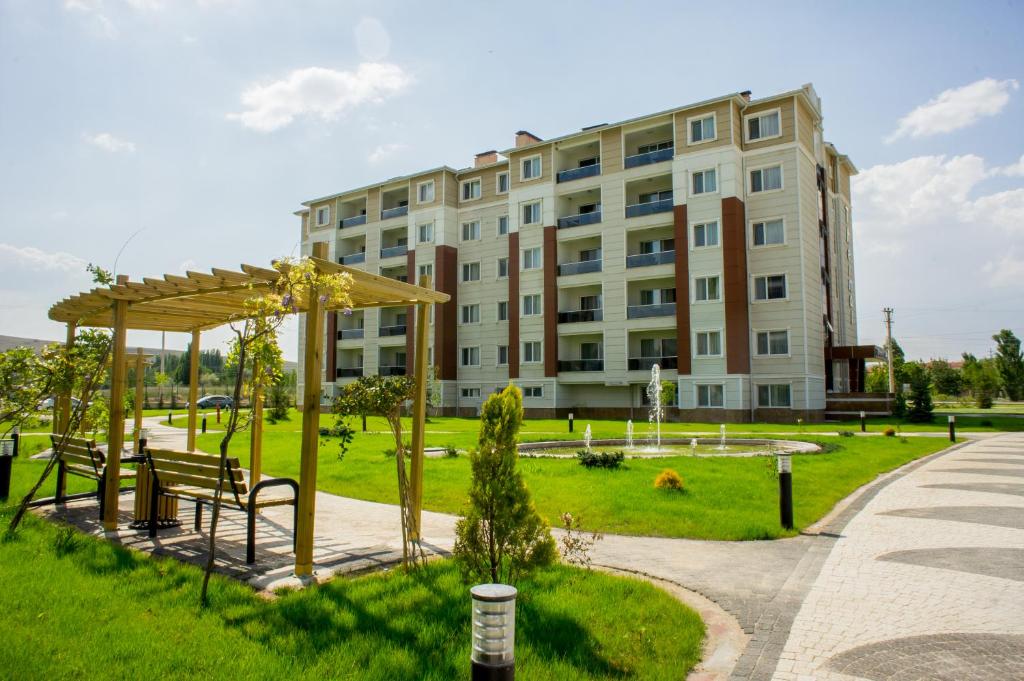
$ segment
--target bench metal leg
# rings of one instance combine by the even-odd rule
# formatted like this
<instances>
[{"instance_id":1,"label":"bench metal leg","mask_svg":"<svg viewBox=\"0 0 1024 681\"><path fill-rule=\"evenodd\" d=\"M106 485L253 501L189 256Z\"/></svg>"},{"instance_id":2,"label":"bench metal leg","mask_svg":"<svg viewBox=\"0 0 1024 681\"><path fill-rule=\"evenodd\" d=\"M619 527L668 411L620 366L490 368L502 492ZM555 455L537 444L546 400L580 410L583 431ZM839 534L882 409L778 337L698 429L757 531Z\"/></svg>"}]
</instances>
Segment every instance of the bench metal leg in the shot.
<instances>
[{"instance_id":1,"label":"bench metal leg","mask_svg":"<svg viewBox=\"0 0 1024 681\"><path fill-rule=\"evenodd\" d=\"M106 468L101 475L97 483L97 495L99 502L99 518L102 523L104 517L105 503L105 494Z\"/></svg>"},{"instance_id":2,"label":"bench metal leg","mask_svg":"<svg viewBox=\"0 0 1024 681\"><path fill-rule=\"evenodd\" d=\"M66 475L64 461L58 461L57 468L56 484L55 499L55 503L63 503L66 491Z\"/></svg>"},{"instance_id":3,"label":"bench metal leg","mask_svg":"<svg viewBox=\"0 0 1024 681\"><path fill-rule=\"evenodd\" d=\"M195 506L194 527L194 531L197 533L201 531L202 513L202 501L196 501Z\"/></svg>"},{"instance_id":4,"label":"bench metal leg","mask_svg":"<svg viewBox=\"0 0 1024 681\"><path fill-rule=\"evenodd\" d=\"M149 537L154 539L157 535L158 521L159 490L160 491L158 478L156 472L151 468L150 476L151 476L150 502L149 525Z\"/></svg>"},{"instance_id":5,"label":"bench metal leg","mask_svg":"<svg viewBox=\"0 0 1024 681\"><path fill-rule=\"evenodd\" d=\"M254 504L247 505L247 539L246 560L247 564L251 564L255 563L255 533L256 509Z\"/></svg>"}]
</instances>

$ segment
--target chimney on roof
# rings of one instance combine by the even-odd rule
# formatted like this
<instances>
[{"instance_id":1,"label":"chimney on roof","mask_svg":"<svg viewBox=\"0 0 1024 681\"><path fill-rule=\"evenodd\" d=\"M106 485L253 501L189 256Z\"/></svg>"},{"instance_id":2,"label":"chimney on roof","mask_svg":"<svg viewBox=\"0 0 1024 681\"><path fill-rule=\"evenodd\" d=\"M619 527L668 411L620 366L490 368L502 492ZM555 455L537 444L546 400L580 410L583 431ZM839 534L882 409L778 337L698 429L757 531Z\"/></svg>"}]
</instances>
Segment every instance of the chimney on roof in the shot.
<instances>
[{"instance_id":1,"label":"chimney on roof","mask_svg":"<svg viewBox=\"0 0 1024 681\"><path fill-rule=\"evenodd\" d=\"M752 92L749 90L745 90L740 93L740 95L746 102L750 102Z\"/></svg>"},{"instance_id":2,"label":"chimney on roof","mask_svg":"<svg viewBox=\"0 0 1024 681\"><path fill-rule=\"evenodd\" d=\"M474 168L478 168L484 166L497 162L498 158L496 150L488 150L490 151L481 152L475 155Z\"/></svg>"},{"instance_id":3,"label":"chimney on roof","mask_svg":"<svg viewBox=\"0 0 1024 681\"><path fill-rule=\"evenodd\" d=\"M524 130L516 131L516 148L518 148L531 145L542 141L542 139L531 133Z\"/></svg>"}]
</instances>

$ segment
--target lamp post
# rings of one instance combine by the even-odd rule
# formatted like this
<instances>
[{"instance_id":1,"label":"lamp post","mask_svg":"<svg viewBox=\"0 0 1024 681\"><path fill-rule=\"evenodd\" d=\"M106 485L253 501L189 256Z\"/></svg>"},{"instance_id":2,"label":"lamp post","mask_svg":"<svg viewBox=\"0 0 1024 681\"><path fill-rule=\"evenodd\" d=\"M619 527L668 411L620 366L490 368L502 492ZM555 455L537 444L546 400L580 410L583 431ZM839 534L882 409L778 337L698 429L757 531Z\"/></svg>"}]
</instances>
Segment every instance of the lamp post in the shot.
<instances>
[{"instance_id":1,"label":"lamp post","mask_svg":"<svg viewBox=\"0 0 1024 681\"><path fill-rule=\"evenodd\" d=\"M861 432L866 432L866 412L863 410L861 410L859 415L860 417L860 422Z\"/></svg>"},{"instance_id":2,"label":"lamp post","mask_svg":"<svg viewBox=\"0 0 1024 681\"><path fill-rule=\"evenodd\" d=\"M568 432L574 432L574 415L571 411L568 415Z\"/></svg>"},{"instance_id":3,"label":"lamp post","mask_svg":"<svg viewBox=\"0 0 1024 681\"><path fill-rule=\"evenodd\" d=\"M140 433L138 448L138 454L142 455L148 443L148 440L150 436L150 428L141 428Z\"/></svg>"},{"instance_id":4,"label":"lamp post","mask_svg":"<svg viewBox=\"0 0 1024 681\"><path fill-rule=\"evenodd\" d=\"M9 496L12 471L13 458L18 455L18 449L20 434L20 430L18 426L13 426L10 439L0 440L0 500L6 501Z\"/></svg>"},{"instance_id":5,"label":"lamp post","mask_svg":"<svg viewBox=\"0 0 1024 681\"><path fill-rule=\"evenodd\" d=\"M956 442L955 421L955 415L949 415L948 420L949 438L950 442Z\"/></svg>"},{"instance_id":6,"label":"lamp post","mask_svg":"<svg viewBox=\"0 0 1024 681\"><path fill-rule=\"evenodd\" d=\"M792 530L794 525L793 512L792 483L791 455L781 453L778 457L780 520L782 525L786 530Z\"/></svg>"},{"instance_id":7,"label":"lamp post","mask_svg":"<svg viewBox=\"0 0 1024 681\"><path fill-rule=\"evenodd\" d=\"M501 584L483 584L472 587L472 634L471 681L513 681L515 676L514 655L515 623L515 602L517 591L514 587Z\"/></svg>"}]
</instances>

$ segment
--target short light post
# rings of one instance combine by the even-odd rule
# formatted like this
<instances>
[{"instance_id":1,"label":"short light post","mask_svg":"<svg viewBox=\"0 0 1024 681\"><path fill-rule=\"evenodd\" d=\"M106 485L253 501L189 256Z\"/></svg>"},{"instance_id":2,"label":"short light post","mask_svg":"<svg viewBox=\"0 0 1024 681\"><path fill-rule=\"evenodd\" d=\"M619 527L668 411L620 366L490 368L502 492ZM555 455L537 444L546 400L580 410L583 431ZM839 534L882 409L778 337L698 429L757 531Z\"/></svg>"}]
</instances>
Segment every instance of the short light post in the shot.
<instances>
[{"instance_id":1,"label":"short light post","mask_svg":"<svg viewBox=\"0 0 1024 681\"><path fill-rule=\"evenodd\" d=\"M513 681L515 675L514 654L515 632L515 602L517 591L514 587L501 584L483 584L472 587L472 632L471 681Z\"/></svg>"},{"instance_id":2,"label":"short light post","mask_svg":"<svg viewBox=\"0 0 1024 681\"><path fill-rule=\"evenodd\" d=\"M139 448L137 454L142 455L148 443L148 440L150 436L150 430L147 428L142 428L140 431L139 443L138 446Z\"/></svg>"},{"instance_id":3,"label":"short light post","mask_svg":"<svg viewBox=\"0 0 1024 681\"><path fill-rule=\"evenodd\" d=\"M781 525L788 530L792 530L794 525L793 512L792 481L791 455L781 453L778 457L779 489L780 517Z\"/></svg>"},{"instance_id":4,"label":"short light post","mask_svg":"<svg viewBox=\"0 0 1024 681\"><path fill-rule=\"evenodd\" d=\"M866 432L866 412L863 410L861 410L859 415L860 417L860 424L861 432Z\"/></svg>"},{"instance_id":5,"label":"short light post","mask_svg":"<svg viewBox=\"0 0 1024 681\"><path fill-rule=\"evenodd\" d=\"M956 442L955 421L955 415L948 415L948 422L949 438L950 442Z\"/></svg>"},{"instance_id":6,"label":"short light post","mask_svg":"<svg viewBox=\"0 0 1024 681\"><path fill-rule=\"evenodd\" d=\"M13 460L18 454L20 434L18 426L13 426L11 433L11 437L0 441L0 501L5 501L9 498Z\"/></svg>"},{"instance_id":7,"label":"short light post","mask_svg":"<svg viewBox=\"0 0 1024 681\"><path fill-rule=\"evenodd\" d=\"M367 432L367 418L365 414L363 414L362 417L362 432Z\"/></svg>"},{"instance_id":8,"label":"short light post","mask_svg":"<svg viewBox=\"0 0 1024 681\"><path fill-rule=\"evenodd\" d=\"M568 432L574 432L574 415L571 411L568 415Z\"/></svg>"},{"instance_id":9,"label":"short light post","mask_svg":"<svg viewBox=\"0 0 1024 681\"><path fill-rule=\"evenodd\" d=\"M207 414L204 413L202 418L201 425L201 433L204 434L207 432Z\"/></svg>"},{"instance_id":10,"label":"short light post","mask_svg":"<svg viewBox=\"0 0 1024 681\"><path fill-rule=\"evenodd\" d=\"M173 421L172 420L173 416L173 412L168 411L168 425L173 425Z\"/></svg>"}]
</instances>

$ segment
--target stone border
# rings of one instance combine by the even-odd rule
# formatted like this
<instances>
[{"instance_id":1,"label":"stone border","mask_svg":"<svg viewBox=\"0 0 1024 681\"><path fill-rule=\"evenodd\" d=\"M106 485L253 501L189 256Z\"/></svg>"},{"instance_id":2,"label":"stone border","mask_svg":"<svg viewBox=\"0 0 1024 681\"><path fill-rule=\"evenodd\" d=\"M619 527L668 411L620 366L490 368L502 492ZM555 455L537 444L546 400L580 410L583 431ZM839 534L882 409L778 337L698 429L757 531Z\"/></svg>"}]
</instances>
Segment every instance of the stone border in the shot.
<instances>
[{"instance_id":1,"label":"stone border","mask_svg":"<svg viewBox=\"0 0 1024 681\"><path fill-rule=\"evenodd\" d=\"M778 446L781 452L790 453L813 454L822 452L821 446L812 442L766 438L726 438L726 445L740 445L761 446L772 443ZM585 444L583 440L557 440L520 443L518 447L519 453L527 453L537 450L583 448ZM695 439L698 445L717 445L721 443L721 438L664 438L660 441L665 445L690 445ZM627 441L623 439L591 439L591 446L610 446L625 447ZM630 457L627 453L627 458L641 458L658 456L657 452L646 455L639 453ZM721 456L738 456L747 452L735 452ZM689 456L681 453L668 456ZM714 454L703 454L700 456L714 456Z\"/></svg>"}]
</instances>

